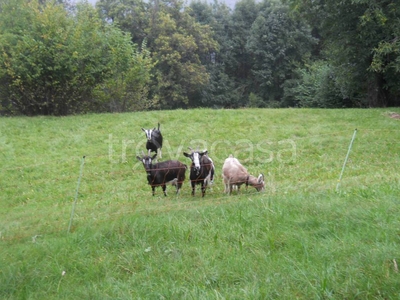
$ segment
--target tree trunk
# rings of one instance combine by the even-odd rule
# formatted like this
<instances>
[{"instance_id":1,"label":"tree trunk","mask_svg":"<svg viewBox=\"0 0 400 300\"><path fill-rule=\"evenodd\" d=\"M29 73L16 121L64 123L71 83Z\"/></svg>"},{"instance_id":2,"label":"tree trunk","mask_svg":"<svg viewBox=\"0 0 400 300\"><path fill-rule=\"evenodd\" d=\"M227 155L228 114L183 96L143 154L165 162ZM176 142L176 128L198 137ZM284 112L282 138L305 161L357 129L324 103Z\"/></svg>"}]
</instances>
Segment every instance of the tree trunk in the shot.
<instances>
[{"instance_id":1,"label":"tree trunk","mask_svg":"<svg viewBox=\"0 0 400 300\"><path fill-rule=\"evenodd\" d=\"M388 93L387 89L384 88L384 79L381 73L374 73L372 77L369 80L367 89L367 100L369 107L387 107L388 105Z\"/></svg>"}]
</instances>

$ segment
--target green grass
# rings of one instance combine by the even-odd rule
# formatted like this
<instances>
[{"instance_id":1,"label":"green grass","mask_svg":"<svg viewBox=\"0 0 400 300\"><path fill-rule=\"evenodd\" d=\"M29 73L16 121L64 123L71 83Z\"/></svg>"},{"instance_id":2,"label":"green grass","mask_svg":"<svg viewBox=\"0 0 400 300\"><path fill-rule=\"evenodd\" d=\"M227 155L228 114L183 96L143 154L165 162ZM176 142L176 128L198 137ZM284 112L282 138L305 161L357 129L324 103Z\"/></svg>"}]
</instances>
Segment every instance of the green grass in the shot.
<instances>
[{"instance_id":1,"label":"green grass","mask_svg":"<svg viewBox=\"0 0 400 300\"><path fill-rule=\"evenodd\" d=\"M0 118L0 299L400 299L400 276L397 265L400 261L400 120L390 118L388 112L400 109L336 110L286 109L278 110L247 109L241 110L217 110L199 109L64 117ZM167 187L168 196L164 197L160 188L152 198L143 167L135 158L145 147L145 137L140 127L153 127L160 121L164 138L163 159L178 159L187 164L189 160L182 155L188 146L208 149L218 171L214 186L201 198L199 188L195 197L191 196L190 184L186 180L180 195L176 196L172 187ZM231 153L235 154L253 175L264 172L267 191L260 193L250 188L230 196L224 195L221 174L222 162ZM71 232L67 233L83 155L84 167ZM339 175L355 128L358 130L340 186L336 192Z\"/></svg>"}]
</instances>

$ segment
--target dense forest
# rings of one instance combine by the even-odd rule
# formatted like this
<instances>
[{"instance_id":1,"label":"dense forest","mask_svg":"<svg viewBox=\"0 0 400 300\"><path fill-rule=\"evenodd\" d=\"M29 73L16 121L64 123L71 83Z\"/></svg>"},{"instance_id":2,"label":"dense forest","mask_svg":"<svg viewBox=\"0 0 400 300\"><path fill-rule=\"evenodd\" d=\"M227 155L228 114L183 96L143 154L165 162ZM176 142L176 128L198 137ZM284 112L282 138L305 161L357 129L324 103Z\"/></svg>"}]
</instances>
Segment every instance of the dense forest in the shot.
<instances>
[{"instance_id":1,"label":"dense forest","mask_svg":"<svg viewBox=\"0 0 400 300\"><path fill-rule=\"evenodd\" d=\"M181 0L98 0L95 7L84 0L76 3L68 0L0 0L0 114L63 115L91 112L112 112L203 107L228 108L251 107L383 107L400 105L400 1L342 0L239 0L233 9L216 0L212 3L197 0L187 3Z\"/></svg>"}]
</instances>

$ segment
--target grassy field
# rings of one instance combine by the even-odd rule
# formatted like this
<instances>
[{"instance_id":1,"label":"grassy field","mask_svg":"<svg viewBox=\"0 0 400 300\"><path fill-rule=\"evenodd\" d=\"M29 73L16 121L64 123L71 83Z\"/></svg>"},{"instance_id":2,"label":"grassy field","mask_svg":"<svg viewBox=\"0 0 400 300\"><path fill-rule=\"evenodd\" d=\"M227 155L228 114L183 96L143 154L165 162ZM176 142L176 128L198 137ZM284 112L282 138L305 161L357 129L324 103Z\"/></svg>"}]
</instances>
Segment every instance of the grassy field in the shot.
<instances>
[{"instance_id":1,"label":"grassy field","mask_svg":"<svg viewBox=\"0 0 400 300\"><path fill-rule=\"evenodd\" d=\"M400 173L400 119L392 118L390 112L400 113L400 109L330 110L293 109L271 110L266 109L218 110L198 109L63 117L0 118L0 299L400 299ZM207 149L216 166L217 173L214 185L202 199L199 192L192 198L190 184L186 181L179 195L175 195L173 187L167 187L168 196L164 197L159 187L153 197L142 165L135 157L145 149L145 137L140 127L150 128L160 122L164 137L163 159L177 159L189 165L190 161L181 154L189 147ZM261 194L250 188L228 196L223 193L221 170L224 159L232 152L254 176L264 172L267 191ZM355 128L357 132L339 187L338 180ZM83 171L70 233L68 229L81 167Z\"/></svg>"}]
</instances>

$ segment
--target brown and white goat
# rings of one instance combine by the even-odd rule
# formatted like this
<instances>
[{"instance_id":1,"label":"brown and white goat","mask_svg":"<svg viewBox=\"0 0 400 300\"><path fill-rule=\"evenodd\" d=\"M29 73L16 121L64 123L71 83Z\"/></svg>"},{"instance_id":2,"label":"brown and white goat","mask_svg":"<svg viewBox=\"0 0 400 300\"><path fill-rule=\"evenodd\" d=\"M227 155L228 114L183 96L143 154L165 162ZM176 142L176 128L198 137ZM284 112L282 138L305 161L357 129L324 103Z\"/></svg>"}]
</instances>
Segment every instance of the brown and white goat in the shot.
<instances>
[{"instance_id":1,"label":"brown and white goat","mask_svg":"<svg viewBox=\"0 0 400 300\"><path fill-rule=\"evenodd\" d=\"M137 156L137 159L142 162L147 174L147 178L148 182L152 189L152 195L155 196L155 189L157 186L161 186L165 196L167 196L166 191L166 185L169 184L176 186L176 193L178 194L183 183L185 179L185 174L187 166L179 161L171 160L160 162L153 164L152 161L156 158L157 154L151 156L147 155Z\"/></svg>"},{"instance_id":2,"label":"brown and white goat","mask_svg":"<svg viewBox=\"0 0 400 300\"><path fill-rule=\"evenodd\" d=\"M246 184L246 189L248 185L255 187L257 191L262 191L265 189L264 176L265 175L261 174L257 177L250 175L247 170L239 161L239 160L230 155L225 161L223 165L222 172L223 179L225 187L225 193L231 194L232 192L233 186L237 186L239 191L242 184Z\"/></svg>"}]
</instances>

